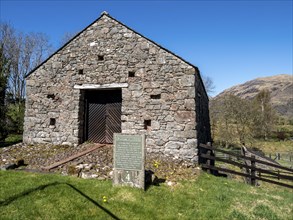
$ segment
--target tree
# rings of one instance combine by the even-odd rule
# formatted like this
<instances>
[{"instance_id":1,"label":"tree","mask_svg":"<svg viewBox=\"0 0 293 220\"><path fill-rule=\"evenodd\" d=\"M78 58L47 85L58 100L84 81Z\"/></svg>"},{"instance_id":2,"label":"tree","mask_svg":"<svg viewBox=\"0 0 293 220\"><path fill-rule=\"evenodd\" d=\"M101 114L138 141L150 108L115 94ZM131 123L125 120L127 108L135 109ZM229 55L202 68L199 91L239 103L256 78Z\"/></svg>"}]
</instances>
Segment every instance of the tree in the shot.
<instances>
[{"instance_id":1,"label":"tree","mask_svg":"<svg viewBox=\"0 0 293 220\"><path fill-rule=\"evenodd\" d=\"M232 116L234 119L234 124L236 129L238 140L240 144L244 144L247 142L252 138L252 134L251 130L253 122L253 111L251 107L251 105L252 105L250 100L242 99L238 97L234 96L232 96L232 100L233 104L231 105L232 111Z\"/></svg>"},{"instance_id":2,"label":"tree","mask_svg":"<svg viewBox=\"0 0 293 220\"><path fill-rule=\"evenodd\" d=\"M253 123L251 101L242 99L236 96L230 94L221 98L222 99L215 101L213 99L210 107L211 117L213 136L216 136L221 145L223 145L227 147L231 145L240 144L248 142L251 140L252 136L251 128Z\"/></svg>"},{"instance_id":3,"label":"tree","mask_svg":"<svg viewBox=\"0 0 293 220\"><path fill-rule=\"evenodd\" d=\"M60 44L60 46L62 46L69 42L76 34L74 33L69 32L65 32L61 39Z\"/></svg>"},{"instance_id":4,"label":"tree","mask_svg":"<svg viewBox=\"0 0 293 220\"><path fill-rule=\"evenodd\" d=\"M270 100L270 92L266 90L261 90L253 100L242 99L231 94L220 97L215 100L211 100L210 106L211 122L213 135L213 139L217 141L222 145L228 147L229 145L240 144L250 142L255 138L262 138L267 139L272 132L276 118L277 120L276 114L272 107ZM279 133L279 138L282 139L282 133Z\"/></svg>"},{"instance_id":5,"label":"tree","mask_svg":"<svg viewBox=\"0 0 293 220\"><path fill-rule=\"evenodd\" d=\"M210 97L214 92L215 88L215 86L213 80L208 76L202 76L202 78L206 91Z\"/></svg>"},{"instance_id":6,"label":"tree","mask_svg":"<svg viewBox=\"0 0 293 220\"><path fill-rule=\"evenodd\" d=\"M8 80L9 72L9 63L7 59L4 55L3 50L3 45L0 45L0 141L5 139L7 135L6 122L6 114L7 110L5 102L6 102L6 93Z\"/></svg>"},{"instance_id":7,"label":"tree","mask_svg":"<svg viewBox=\"0 0 293 220\"><path fill-rule=\"evenodd\" d=\"M213 139L221 145L227 147L235 142L235 131L231 125L233 122L231 111L230 112L232 102L230 102L230 96L220 97L222 98L215 100L211 100L210 105L210 114L212 130L212 135Z\"/></svg>"},{"instance_id":8,"label":"tree","mask_svg":"<svg viewBox=\"0 0 293 220\"><path fill-rule=\"evenodd\" d=\"M3 45L3 53L5 57L9 60L9 70L8 68L9 75L7 85L6 96L6 109L8 109L7 115L9 120L10 129L14 130L15 132L21 132L22 128L24 108L25 92L25 76L33 69L43 61L51 52L51 46L49 43L48 37L44 34L40 33L32 33L26 34L16 31L13 26L7 23L1 22L0 25L0 45ZM15 130L15 124L18 129Z\"/></svg>"},{"instance_id":9,"label":"tree","mask_svg":"<svg viewBox=\"0 0 293 220\"><path fill-rule=\"evenodd\" d=\"M256 136L259 137L263 138L266 140L271 132L275 123L276 115L276 114L272 107L271 103L271 99L270 92L267 90L261 90L256 96L254 99L254 113L255 111L254 118L254 131Z\"/></svg>"}]
</instances>

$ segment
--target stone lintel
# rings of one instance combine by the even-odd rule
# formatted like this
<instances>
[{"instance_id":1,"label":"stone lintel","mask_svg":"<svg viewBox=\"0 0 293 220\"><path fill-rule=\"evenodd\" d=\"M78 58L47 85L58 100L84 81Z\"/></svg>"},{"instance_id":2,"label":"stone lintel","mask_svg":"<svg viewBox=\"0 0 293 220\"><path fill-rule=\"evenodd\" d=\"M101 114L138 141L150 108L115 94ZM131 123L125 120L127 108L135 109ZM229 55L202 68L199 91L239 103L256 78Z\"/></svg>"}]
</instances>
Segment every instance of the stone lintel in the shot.
<instances>
[{"instance_id":1,"label":"stone lintel","mask_svg":"<svg viewBox=\"0 0 293 220\"><path fill-rule=\"evenodd\" d=\"M113 83L109 84L86 84L78 85L74 85L74 89L103 89L120 88L126 88L128 87L128 83Z\"/></svg>"}]
</instances>

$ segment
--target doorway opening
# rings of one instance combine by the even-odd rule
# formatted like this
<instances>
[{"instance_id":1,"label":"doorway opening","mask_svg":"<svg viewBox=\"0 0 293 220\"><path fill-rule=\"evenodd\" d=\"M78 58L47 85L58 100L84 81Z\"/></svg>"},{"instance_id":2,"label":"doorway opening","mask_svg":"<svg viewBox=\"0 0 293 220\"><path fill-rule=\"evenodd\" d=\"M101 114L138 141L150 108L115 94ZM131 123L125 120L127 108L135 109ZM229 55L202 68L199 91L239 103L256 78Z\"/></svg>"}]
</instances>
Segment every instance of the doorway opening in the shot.
<instances>
[{"instance_id":1,"label":"doorway opening","mask_svg":"<svg viewBox=\"0 0 293 220\"><path fill-rule=\"evenodd\" d=\"M84 127L84 141L107 144L113 143L113 133L121 133L121 115L122 97L122 93L120 88L116 90L85 90L85 103L84 110L85 114Z\"/></svg>"}]
</instances>

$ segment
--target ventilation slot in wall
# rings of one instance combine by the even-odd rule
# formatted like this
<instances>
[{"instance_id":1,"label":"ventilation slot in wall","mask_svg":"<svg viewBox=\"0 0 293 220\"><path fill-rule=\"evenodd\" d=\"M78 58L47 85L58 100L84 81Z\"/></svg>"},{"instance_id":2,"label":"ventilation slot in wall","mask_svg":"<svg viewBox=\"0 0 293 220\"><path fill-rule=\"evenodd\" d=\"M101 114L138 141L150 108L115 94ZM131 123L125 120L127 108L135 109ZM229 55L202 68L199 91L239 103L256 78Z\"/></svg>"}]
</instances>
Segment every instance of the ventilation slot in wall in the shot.
<instances>
[{"instance_id":1,"label":"ventilation slot in wall","mask_svg":"<svg viewBox=\"0 0 293 220\"><path fill-rule=\"evenodd\" d=\"M83 69L79 69L78 72L79 75L83 75L84 71L83 73Z\"/></svg>"},{"instance_id":2,"label":"ventilation slot in wall","mask_svg":"<svg viewBox=\"0 0 293 220\"><path fill-rule=\"evenodd\" d=\"M161 94L156 94L158 95L150 95L151 99L161 99Z\"/></svg>"},{"instance_id":3,"label":"ventilation slot in wall","mask_svg":"<svg viewBox=\"0 0 293 220\"><path fill-rule=\"evenodd\" d=\"M135 72L131 71L128 72L128 77L135 77Z\"/></svg>"},{"instance_id":4,"label":"ventilation slot in wall","mask_svg":"<svg viewBox=\"0 0 293 220\"><path fill-rule=\"evenodd\" d=\"M55 95L53 94L48 94L47 97L49 99L55 99Z\"/></svg>"},{"instance_id":5,"label":"ventilation slot in wall","mask_svg":"<svg viewBox=\"0 0 293 220\"><path fill-rule=\"evenodd\" d=\"M50 118L50 126L54 126L56 123L56 119L54 118Z\"/></svg>"},{"instance_id":6,"label":"ventilation slot in wall","mask_svg":"<svg viewBox=\"0 0 293 220\"><path fill-rule=\"evenodd\" d=\"M98 61L103 61L104 60L104 56L102 55L98 55Z\"/></svg>"},{"instance_id":7,"label":"ventilation slot in wall","mask_svg":"<svg viewBox=\"0 0 293 220\"><path fill-rule=\"evenodd\" d=\"M144 120L144 128L145 130L149 130L151 127L151 120Z\"/></svg>"}]
</instances>

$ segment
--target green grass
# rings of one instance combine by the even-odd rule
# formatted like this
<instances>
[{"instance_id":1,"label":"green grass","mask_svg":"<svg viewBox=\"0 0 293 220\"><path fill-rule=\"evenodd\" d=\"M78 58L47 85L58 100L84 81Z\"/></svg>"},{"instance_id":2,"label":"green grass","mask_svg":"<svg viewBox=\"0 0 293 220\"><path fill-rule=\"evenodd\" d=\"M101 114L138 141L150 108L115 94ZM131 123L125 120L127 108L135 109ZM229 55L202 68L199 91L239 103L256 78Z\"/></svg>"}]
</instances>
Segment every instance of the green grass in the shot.
<instances>
[{"instance_id":1,"label":"green grass","mask_svg":"<svg viewBox=\"0 0 293 220\"><path fill-rule=\"evenodd\" d=\"M170 187L164 184L160 186L151 186L147 191L126 187L112 187L111 181L84 180L72 177L67 177L50 174L41 174L7 171L0 171L0 219L7 219L130 219L290 219L293 214L292 210L293 198L292 190L269 185L259 188L234 181L205 174L201 174L196 180L183 181L174 186ZM107 202L103 202L103 196L107 196Z\"/></svg>"},{"instance_id":2,"label":"green grass","mask_svg":"<svg viewBox=\"0 0 293 220\"><path fill-rule=\"evenodd\" d=\"M269 156L271 154L272 159L275 159L276 154L279 153L280 153L281 157L280 160L275 160L279 163L284 166L288 167L292 167L293 165L293 142L292 140L280 141L271 140L265 141L258 140L253 146L265 153L266 156ZM290 159L290 155L291 157L291 162Z\"/></svg>"},{"instance_id":3,"label":"green grass","mask_svg":"<svg viewBox=\"0 0 293 220\"><path fill-rule=\"evenodd\" d=\"M258 140L252 145L255 147L261 150L265 153L270 153L287 152L292 152L293 150L293 141L289 140L285 141L281 141L269 140L268 141Z\"/></svg>"},{"instance_id":4,"label":"green grass","mask_svg":"<svg viewBox=\"0 0 293 220\"><path fill-rule=\"evenodd\" d=\"M293 142L292 140L288 140L280 141L273 139L268 140L254 139L252 143L247 143L246 146L247 147L254 150L263 152L268 158L270 154L272 159L275 159L277 153L280 153L281 157L280 160L276 158L276 162L277 162L284 166L288 167L292 167L293 165ZM232 148L228 148L225 150L232 150L232 152L237 153L238 149L240 154L240 151L241 145L236 145ZM213 146L220 147L217 141ZM290 159L290 155L291 157L291 162Z\"/></svg>"},{"instance_id":5,"label":"green grass","mask_svg":"<svg viewBox=\"0 0 293 220\"><path fill-rule=\"evenodd\" d=\"M22 142L22 134L11 134L4 140L6 141L1 142L0 140L0 148L2 147L6 147L17 143Z\"/></svg>"}]
</instances>

